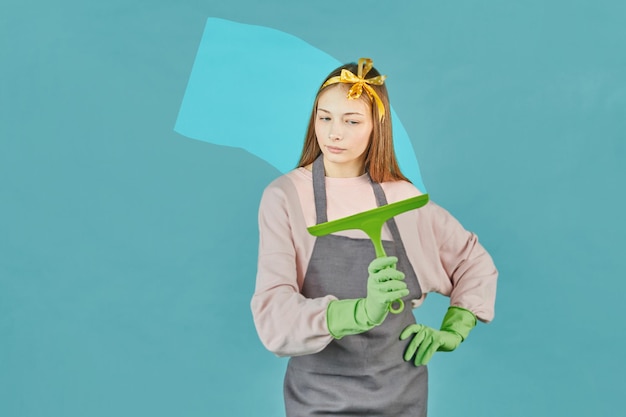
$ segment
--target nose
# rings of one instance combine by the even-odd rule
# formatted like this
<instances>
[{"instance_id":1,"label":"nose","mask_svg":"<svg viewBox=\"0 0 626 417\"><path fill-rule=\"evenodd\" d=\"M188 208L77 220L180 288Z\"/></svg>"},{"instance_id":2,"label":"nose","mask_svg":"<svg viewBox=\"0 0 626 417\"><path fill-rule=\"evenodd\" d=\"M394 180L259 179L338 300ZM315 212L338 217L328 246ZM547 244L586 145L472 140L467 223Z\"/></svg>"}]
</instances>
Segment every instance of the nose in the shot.
<instances>
[{"instance_id":1,"label":"nose","mask_svg":"<svg viewBox=\"0 0 626 417\"><path fill-rule=\"evenodd\" d=\"M331 141L338 141L342 139L341 125L335 121L333 120L330 127L328 136Z\"/></svg>"}]
</instances>

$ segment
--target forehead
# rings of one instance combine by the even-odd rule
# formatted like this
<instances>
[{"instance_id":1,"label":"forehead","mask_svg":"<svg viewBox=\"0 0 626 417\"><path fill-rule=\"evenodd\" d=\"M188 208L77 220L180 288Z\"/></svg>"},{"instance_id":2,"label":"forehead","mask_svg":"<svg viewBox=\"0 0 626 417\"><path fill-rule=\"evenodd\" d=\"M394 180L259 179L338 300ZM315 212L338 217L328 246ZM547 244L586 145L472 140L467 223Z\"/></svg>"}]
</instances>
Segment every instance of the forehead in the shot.
<instances>
[{"instance_id":1,"label":"forehead","mask_svg":"<svg viewBox=\"0 0 626 417\"><path fill-rule=\"evenodd\" d=\"M365 114L369 114L371 105L369 98L364 90L359 99L349 99L347 96L349 89L351 85L341 84L337 84L326 88L319 96L317 107L331 112L342 113L357 112Z\"/></svg>"}]
</instances>

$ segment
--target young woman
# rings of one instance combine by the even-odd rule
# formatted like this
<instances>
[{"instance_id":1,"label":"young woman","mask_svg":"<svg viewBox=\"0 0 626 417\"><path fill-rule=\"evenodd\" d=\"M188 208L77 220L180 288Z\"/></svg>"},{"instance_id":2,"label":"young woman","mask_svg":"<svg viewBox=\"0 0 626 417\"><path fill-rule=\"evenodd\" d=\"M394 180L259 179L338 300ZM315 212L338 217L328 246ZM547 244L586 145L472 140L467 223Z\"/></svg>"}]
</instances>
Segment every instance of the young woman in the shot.
<instances>
[{"instance_id":1,"label":"young woman","mask_svg":"<svg viewBox=\"0 0 626 417\"><path fill-rule=\"evenodd\" d=\"M465 339L478 320L488 322L493 319L497 272L490 256L478 242L476 235L467 231L446 211L432 202L421 208L398 215L385 224L382 236L387 257L376 258L372 243L362 231L352 230L316 238L306 232L309 226L341 218L422 194L400 172L393 149L389 101L384 79L367 58L339 67L328 76L318 91L310 120L299 167L275 180L264 191L259 210L260 245L256 288L251 304L255 325L265 347L279 356L291 356L283 384L287 416L425 416L427 399L427 363L436 351L452 351ZM416 309L428 293L433 291L448 296L452 300L439 330L415 323L411 309L406 308L399 314L389 314L390 303L399 298Z\"/></svg>"}]
</instances>

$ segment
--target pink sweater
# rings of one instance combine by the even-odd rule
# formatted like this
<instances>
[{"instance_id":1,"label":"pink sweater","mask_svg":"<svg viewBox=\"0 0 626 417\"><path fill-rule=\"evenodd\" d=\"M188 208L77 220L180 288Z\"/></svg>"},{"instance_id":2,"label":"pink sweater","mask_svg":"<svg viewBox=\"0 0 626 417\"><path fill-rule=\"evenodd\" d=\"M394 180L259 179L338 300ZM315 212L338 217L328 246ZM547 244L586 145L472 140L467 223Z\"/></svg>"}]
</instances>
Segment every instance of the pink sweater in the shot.
<instances>
[{"instance_id":1,"label":"pink sweater","mask_svg":"<svg viewBox=\"0 0 626 417\"><path fill-rule=\"evenodd\" d=\"M260 240L256 288L251 303L254 322L261 341L268 350L280 356L295 356L319 352L333 339L327 328L326 311L329 301L337 299L333 295L312 299L304 297L300 292L316 238L308 233L307 228L316 223L312 173L304 168L298 168L276 179L264 191L259 208L259 224ZM410 262L416 273L423 293L436 292L450 297L450 304L470 310L483 322L492 321L494 313L497 271L490 256L478 242L476 235L465 230L460 223L445 210L430 201L426 206L395 217ZM369 179L366 175L355 178L326 178L329 221L375 208L376 201ZM420 191L407 181L381 183L389 203L420 195ZM356 229L337 234L357 238L367 238L364 232ZM392 240L386 225L383 230L383 240ZM424 297L412 302L414 309L422 303Z\"/></svg>"}]
</instances>

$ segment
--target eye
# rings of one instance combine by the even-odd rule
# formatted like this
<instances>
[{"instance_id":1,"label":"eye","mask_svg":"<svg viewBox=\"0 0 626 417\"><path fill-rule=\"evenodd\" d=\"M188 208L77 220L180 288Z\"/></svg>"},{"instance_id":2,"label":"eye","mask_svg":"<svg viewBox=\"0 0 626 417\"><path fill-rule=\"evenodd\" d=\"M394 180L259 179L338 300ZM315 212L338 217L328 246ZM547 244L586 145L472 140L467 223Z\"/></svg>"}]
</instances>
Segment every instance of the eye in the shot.
<instances>
[{"instance_id":1,"label":"eye","mask_svg":"<svg viewBox=\"0 0 626 417\"><path fill-rule=\"evenodd\" d=\"M346 123L350 125L356 125L360 124L360 121L354 120L347 120Z\"/></svg>"},{"instance_id":2,"label":"eye","mask_svg":"<svg viewBox=\"0 0 626 417\"><path fill-rule=\"evenodd\" d=\"M330 117L326 116L319 116L319 120L324 121L329 121L330 119Z\"/></svg>"}]
</instances>

